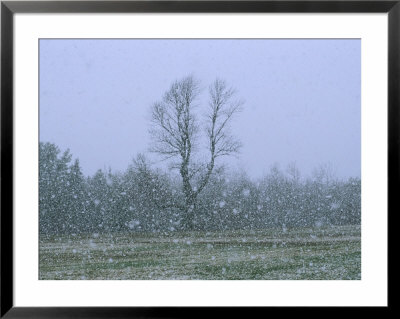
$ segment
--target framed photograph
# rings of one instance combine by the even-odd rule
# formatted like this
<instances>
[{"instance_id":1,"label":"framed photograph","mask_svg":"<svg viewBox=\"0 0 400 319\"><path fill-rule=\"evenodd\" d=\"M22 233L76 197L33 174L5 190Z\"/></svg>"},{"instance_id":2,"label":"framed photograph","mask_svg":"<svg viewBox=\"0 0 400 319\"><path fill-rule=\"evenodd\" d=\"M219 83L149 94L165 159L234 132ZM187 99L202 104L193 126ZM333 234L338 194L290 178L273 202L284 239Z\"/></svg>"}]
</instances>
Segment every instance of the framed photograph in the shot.
<instances>
[{"instance_id":1,"label":"framed photograph","mask_svg":"<svg viewBox=\"0 0 400 319\"><path fill-rule=\"evenodd\" d=\"M248 307L377 307L388 308L389 212L395 210L399 180L399 85L400 3L394 1L1 1L1 318L50 317L188 317L195 312L218 315L229 306L248 312Z\"/></svg>"}]
</instances>

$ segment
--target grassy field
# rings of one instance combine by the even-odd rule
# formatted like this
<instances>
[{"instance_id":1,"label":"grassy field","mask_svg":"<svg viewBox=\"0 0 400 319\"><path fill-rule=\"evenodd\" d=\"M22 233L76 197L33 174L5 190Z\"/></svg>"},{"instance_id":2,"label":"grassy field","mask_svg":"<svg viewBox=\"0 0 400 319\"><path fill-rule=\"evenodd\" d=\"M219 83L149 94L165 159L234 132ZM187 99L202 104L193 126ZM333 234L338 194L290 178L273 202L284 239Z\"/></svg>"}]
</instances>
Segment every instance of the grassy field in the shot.
<instances>
[{"instance_id":1,"label":"grassy field","mask_svg":"<svg viewBox=\"0 0 400 319\"><path fill-rule=\"evenodd\" d=\"M61 280L76 279L81 280L100 279L123 280L139 279L140 280L171 279L228 280L302 280L306 279L317 280L361 280L361 241L360 226L341 226L327 228L248 231L172 233L168 234L144 233L93 234L47 238L40 241L39 279Z\"/></svg>"}]
</instances>

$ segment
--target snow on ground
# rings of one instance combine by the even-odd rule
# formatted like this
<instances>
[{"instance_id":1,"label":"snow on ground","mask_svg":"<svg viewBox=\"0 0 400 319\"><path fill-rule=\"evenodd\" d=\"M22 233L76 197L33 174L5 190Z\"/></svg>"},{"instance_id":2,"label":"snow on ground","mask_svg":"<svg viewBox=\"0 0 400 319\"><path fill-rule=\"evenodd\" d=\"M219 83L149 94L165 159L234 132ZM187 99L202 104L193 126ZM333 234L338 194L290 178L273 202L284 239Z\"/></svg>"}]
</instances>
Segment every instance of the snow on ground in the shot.
<instances>
[{"instance_id":1,"label":"snow on ground","mask_svg":"<svg viewBox=\"0 0 400 319\"><path fill-rule=\"evenodd\" d=\"M89 234L72 237L65 236L42 239L40 243L40 279L74 279L81 280L100 279L125 280L134 279L143 280L172 279L229 280L257 280L261 279L284 280L308 279L357 280L361 279L361 243L360 226L338 226L332 227L285 229L254 231L202 232L140 233Z\"/></svg>"}]
</instances>

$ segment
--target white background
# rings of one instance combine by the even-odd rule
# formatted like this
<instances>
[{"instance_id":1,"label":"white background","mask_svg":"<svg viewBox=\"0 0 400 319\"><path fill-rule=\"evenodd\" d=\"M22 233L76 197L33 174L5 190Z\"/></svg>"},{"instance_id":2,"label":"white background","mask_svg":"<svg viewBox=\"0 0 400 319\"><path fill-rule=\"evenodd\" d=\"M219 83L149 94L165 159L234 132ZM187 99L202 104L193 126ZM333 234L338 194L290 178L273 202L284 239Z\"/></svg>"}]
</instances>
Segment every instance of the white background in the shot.
<instances>
[{"instance_id":1,"label":"white background","mask_svg":"<svg viewBox=\"0 0 400 319\"><path fill-rule=\"evenodd\" d=\"M14 188L14 280L15 306L270 306L383 306L387 305L387 62L387 14L259 14L40 14L15 14L15 72L14 113L15 119ZM362 239L362 279L358 281L97 281L38 281L38 38L122 38L361 38L362 42Z\"/></svg>"}]
</instances>

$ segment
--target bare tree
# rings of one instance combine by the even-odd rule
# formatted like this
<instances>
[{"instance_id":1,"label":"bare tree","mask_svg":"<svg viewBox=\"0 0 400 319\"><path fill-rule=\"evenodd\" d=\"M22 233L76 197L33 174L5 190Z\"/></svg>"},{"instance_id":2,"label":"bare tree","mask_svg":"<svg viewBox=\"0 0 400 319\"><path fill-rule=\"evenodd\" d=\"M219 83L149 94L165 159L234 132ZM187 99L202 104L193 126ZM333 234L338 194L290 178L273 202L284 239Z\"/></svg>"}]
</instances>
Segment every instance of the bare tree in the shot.
<instances>
[{"instance_id":1,"label":"bare tree","mask_svg":"<svg viewBox=\"0 0 400 319\"><path fill-rule=\"evenodd\" d=\"M300 181L300 172L297 166L296 162L290 162L287 167L286 171L290 178L291 182L298 184Z\"/></svg>"},{"instance_id":2,"label":"bare tree","mask_svg":"<svg viewBox=\"0 0 400 319\"><path fill-rule=\"evenodd\" d=\"M336 177L334 166L330 163L323 163L318 166L318 167L314 169L312 173L313 179L317 182L322 184L329 185L336 181Z\"/></svg>"},{"instance_id":3,"label":"bare tree","mask_svg":"<svg viewBox=\"0 0 400 319\"><path fill-rule=\"evenodd\" d=\"M238 152L241 145L229 132L229 125L233 117L240 110L243 101L234 99L235 91L227 86L224 80L216 79L209 89L209 106L206 111L204 127L207 140L207 150L209 158L206 163L197 162L194 156L201 131L200 122L197 116L196 109L200 92L198 83L191 75L179 81L175 81L164 95L161 102L154 103L151 109L152 126L150 132L153 142L152 151L158 153L165 159L175 159L174 168L178 169L182 180L182 188L184 199L183 205L175 205L184 210L186 221L189 227L193 228L194 213L198 196L208 183L215 167L217 158L230 155Z\"/></svg>"}]
</instances>

